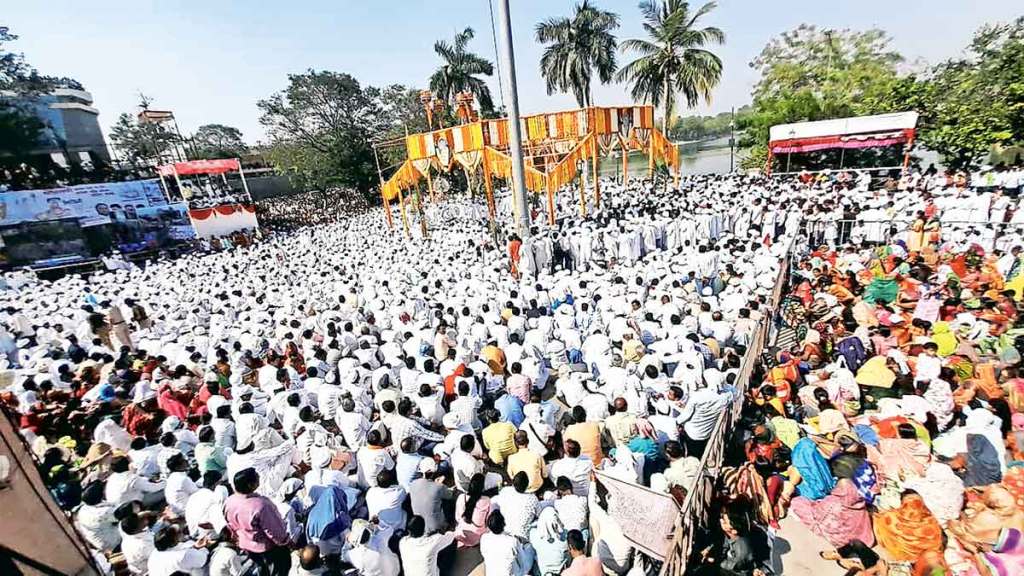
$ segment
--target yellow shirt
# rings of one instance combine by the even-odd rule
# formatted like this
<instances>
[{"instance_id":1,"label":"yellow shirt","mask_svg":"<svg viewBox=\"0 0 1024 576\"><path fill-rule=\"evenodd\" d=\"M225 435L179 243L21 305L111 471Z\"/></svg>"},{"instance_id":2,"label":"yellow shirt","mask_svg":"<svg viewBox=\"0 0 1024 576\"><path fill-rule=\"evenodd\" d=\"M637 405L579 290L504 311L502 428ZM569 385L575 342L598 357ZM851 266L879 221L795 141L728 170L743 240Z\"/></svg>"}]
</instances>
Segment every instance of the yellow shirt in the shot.
<instances>
[{"instance_id":1,"label":"yellow shirt","mask_svg":"<svg viewBox=\"0 0 1024 576\"><path fill-rule=\"evenodd\" d=\"M545 464L543 458L526 448L520 448L519 451L507 458L507 470L509 477L513 478L520 472L525 472L529 478L530 482L526 491L532 493L540 489L543 484L545 473Z\"/></svg>"},{"instance_id":2,"label":"yellow shirt","mask_svg":"<svg viewBox=\"0 0 1024 576\"><path fill-rule=\"evenodd\" d=\"M638 339L634 339L623 342L623 358L628 362L639 363L643 357L645 351L643 343Z\"/></svg>"},{"instance_id":3,"label":"yellow shirt","mask_svg":"<svg viewBox=\"0 0 1024 576\"><path fill-rule=\"evenodd\" d=\"M511 423L503 422L497 422L490 425L482 431L482 436L484 445L488 450L488 455L492 462L496 464L503 464L508 456L516 452L516 447L514 441L514 434L517 430Z\"/></svg>"}]
</instances>

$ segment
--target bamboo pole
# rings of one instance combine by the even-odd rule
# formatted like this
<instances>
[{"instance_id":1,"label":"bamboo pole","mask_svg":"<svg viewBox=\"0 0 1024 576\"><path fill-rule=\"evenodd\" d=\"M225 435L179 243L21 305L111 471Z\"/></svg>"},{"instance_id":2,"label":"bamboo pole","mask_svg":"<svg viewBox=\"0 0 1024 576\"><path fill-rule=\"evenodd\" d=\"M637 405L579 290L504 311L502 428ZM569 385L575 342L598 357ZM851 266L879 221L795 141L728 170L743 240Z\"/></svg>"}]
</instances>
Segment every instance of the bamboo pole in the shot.
<instances>
[{"instance_id":1,"label":"bamboo pole","mask_svg":"<svg viewBox=\"0 0 1024 576\"><path fill-rule=\"evenodd\" d=\"M579 170L579 187L580 205L581 217L585 219L587 216L586 199L585 190L586 184L585 179L587 168L585 159L581 160L582 164L582 169Z\"/></svg>"},{"instance_id":2,"label":"bamboo pole","mask_svg":"<svg viewBox=\"0 0 1024 576\"><path fill-rule=\"evenodd\" d=\"M380 165L378 152L376 146L373 146L376 168L377 168L380 185L380 191L385 213L385 219L388 226L389 230L393 230L394 227L389 202L384 191L384 182Z\"/></svg>"},{"instance_id":3,"label":"bamboo pole","mask_svg":"<svg viewBox=\"0 0 1024 576\"><path fill-rule=\"evenodd\" d=\"M395 186L398 190L401 217L403 225L405 237L410 239L410 233L407 213L406 210L404 197L404 193L401 186Z\"/></svg>"},{"instance_id":4,"label":"bamboo pole","mask_svg":"<svg viewBox=\"0 0 1024 576\"><path fill-rule=\"evenodd\" d=\"M654 146L653 133L648 137L648 161L649 177L652 181L652 185L653 185L655 166Z\"/></svg>"},{"instance_id":5,"label":"bamboo pole","mask_svg":"<svg viewBox=\"0 0 1024 576\"><path fill-rule=\"evenodd\" d=\"M493 193L493 188L492 177L486 151L483 151L483 167L485 191L487 200L488 212L489 220L492 226L495 224L496 215L496 211Z\"/></svg>"},{"instance_id":6,"label":"bamboo pole","mask_svg":"<svg viewBox=\"0 0 1024 576\"><path fill-rule=\"evenodd\" d=\"M628 159L628 149L625 139L622 142L622 148L623 158L622 162L623 176L623 186L626 186L628 179L629 162Z\"/></svg>"},{"instance_id":7,"label":"bamboo pole","mask_svg":"<svg viewBox=\"0 0 1024 576\"><path fill-rule=\"evenodd\" d=\"M436 200L435 190L432 183L431 167L428 165L426 172L427 181L430 200L432 203L436 203L437 199Z\"/></svg>"},{"instance_id":8,"label":"bamboo pole","mask_svg":"<svg viewBox=\"0 0 1024 576\"><path fill-rule=\"evenodd\" d=\"M549 174L546 180L548 207L548 217L550 226L554 227L556 221L555 214L555 208L554 193Z\"/></svg>"},{"instance_id":9,"label":"bamboo pole","mask_svg":"<svg viewBox=\"0 0 1024 576\"><path fill-rule=\"evenodd\" d=\"M593 156L593 179L595 203L595 208L599 209L601 204L601 200L599 178L599 166L600 158L596 136L592 136L591 141Z\"/></svg>"}]
</instances>

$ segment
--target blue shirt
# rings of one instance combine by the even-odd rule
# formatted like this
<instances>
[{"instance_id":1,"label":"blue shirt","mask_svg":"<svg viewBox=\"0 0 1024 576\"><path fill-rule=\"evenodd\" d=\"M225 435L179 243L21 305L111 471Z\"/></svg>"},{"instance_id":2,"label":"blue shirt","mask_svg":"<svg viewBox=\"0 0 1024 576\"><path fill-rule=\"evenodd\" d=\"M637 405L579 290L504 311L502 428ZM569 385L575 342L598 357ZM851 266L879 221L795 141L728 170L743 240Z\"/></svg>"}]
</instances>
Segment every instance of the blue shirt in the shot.
<instances>
[{"instance_id":1,"label":"blue shirt","mask_svg":"<svg viewBox=\"0 0 1024 576\"><path fill-rule=\"evenodd\" d=\"M508 422L512 424L517 428L519 427L525 418L523 411L523 402L518 398L509 394L505 394L494 402L495 409L499 411L502 422Z\"/></svg>"},{"instance_id":2,"label":"blue shirt","mask_svg":"<svg viewBox=\"0 0 1024 576\"><path fill-rule=\"evenodd\" d=\"M424 457L416 453L411 454L401 453L397 456L395 471L396 477L398 484L408 491L410 485L417 475L419 463Z\"/></svg>"}]
</instances>

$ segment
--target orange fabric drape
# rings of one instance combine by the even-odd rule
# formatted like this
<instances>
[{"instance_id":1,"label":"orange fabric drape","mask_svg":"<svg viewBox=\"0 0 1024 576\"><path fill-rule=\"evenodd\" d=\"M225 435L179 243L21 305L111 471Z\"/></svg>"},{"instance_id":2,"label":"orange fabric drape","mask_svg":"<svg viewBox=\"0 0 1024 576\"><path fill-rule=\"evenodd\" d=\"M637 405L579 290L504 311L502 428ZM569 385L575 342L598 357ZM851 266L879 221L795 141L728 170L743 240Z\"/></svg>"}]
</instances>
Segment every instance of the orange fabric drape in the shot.
<instances>
[{"instance_id":1,"label":"orange fabric drape","mask_svg":"<svg viewBox=\"0 0 1024 576\"><path fill-rule=\"evenodd\" d=\"M558 190L570 183L574 181L578 173L578 161L587 159L590 155L592 134L585 138L568 154L555 166L548 172L547 176L549 189Z\"/></svg>"},{"instance_id":2,"label":"orange fabric drape","mask_svg":"<svg viewBox=\"0 0 1024 576\"><path fill-rule=\"evenodd\" d=\"M421 177L420 173L414 166L411 161L407 160L402 165L382 187L382 194L389 202L399 196L399 189L409 189L416 185Z\"/></svg>"},{"instance_id":3,"label":"orange fabric drape","mask_svg":"<svg viewBox=\"0 0 1024 576\"><path fill-rule=\"evenodd\" d=\"M229 216L233 214L241 208L236 205L221 205L213 208L217 214L225 216Z\"/></svg>"},{"instance_id":4,"label":"orange fabric drape","mask_svg":"<svg viewBox=\"0 0 1024 576\"><path fill-rule=\"evenodd\" d=\"M488 163L488 168L490 175L501 177L507 179L511 179L511 158L502 152L490 147L485 148L484 161ZM526 188L535 192L542 192L546 190L547 184L545 174L529 165L523 167L526 180Z\"/></svg>"}]
</instances>

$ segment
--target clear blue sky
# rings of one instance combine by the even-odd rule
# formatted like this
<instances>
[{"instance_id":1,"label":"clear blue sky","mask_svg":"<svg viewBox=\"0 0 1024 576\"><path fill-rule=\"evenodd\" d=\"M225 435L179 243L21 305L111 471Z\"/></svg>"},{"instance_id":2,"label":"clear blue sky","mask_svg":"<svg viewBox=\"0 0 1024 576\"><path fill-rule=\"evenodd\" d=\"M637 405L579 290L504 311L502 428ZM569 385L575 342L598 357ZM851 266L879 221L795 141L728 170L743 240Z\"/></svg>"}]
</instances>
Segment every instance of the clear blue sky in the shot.
<instances>
[{"instance_id":1,"label":"clear blue sky","mask_svg":"<svg viewBox=\"0 0 1024 576\"><path fill-rule=\"evenodd\" d=\"M471 49L494 60L488 0L318 0L266 1L102 0L84 3L70 0L25 1L5 0L0 22L22 37L13 46L44 74L72 76L92 92L106 130L121 112L134 112L139 90L155 99L154 107L174 110L185 133L207 122L237 126L251 142L266 137L258 121L257 100L285 87L287 74L311 68L348 72L364 84L424 86L438 61L432 50L434 41L471 25L478 33ZM724 62L723 80L710 106L701 106L696 113L718 112L747 103L757 75L748 65L771 37L805 22L825 27L861 29L878 26L888 31L906 58L934 62L960 54L976 27L989 22L1006 21L1024 13L1021 0L773 0L722 0L707 21L724 29L728 42L718 50ZM533 25L546 17L570 14L574 0L511 0L522 112L526 113L573 108L575 100L566 95L547 96L537 67L542 48L533 39ZM597 5L621 14L620 38L642 35L636 0L596 0ZM612 84L595 89L597 104L609 105L630 103L625 87ZM499 101L497 79L491 78L495 101Z\"/></svg>"}]
</instances>

